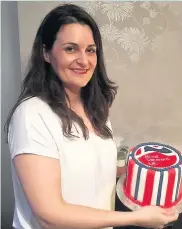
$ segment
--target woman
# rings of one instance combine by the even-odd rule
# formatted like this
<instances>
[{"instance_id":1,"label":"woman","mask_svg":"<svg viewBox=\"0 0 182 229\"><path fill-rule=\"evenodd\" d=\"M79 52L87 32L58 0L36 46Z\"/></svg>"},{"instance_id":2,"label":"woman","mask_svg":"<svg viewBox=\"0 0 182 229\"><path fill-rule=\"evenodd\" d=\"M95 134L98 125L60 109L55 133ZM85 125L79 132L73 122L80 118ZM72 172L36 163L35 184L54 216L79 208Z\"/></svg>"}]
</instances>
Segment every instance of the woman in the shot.
<instances>
[{"instance_id":1,"label":"woman","mask_svg":"<svg viewBox=\"0 0 182 229\"><path fill-rule=\"evenodd\" d=\"M111 196L115 186L116 170L116 147L112 138L111 125L109 119L109 109L114 99L116 92L116 85L108 79L104 66L102 44L99 30L93 19L80 7L70 4L66 4L53 9L44 19L39 28L34 42L29 70L23 84L23 90L8 120L8 139L12 161L12 173L15 197L15 209L13 227L18 229L22 228L29 229L46 228L83 229L103 228L116 226L133 225L161 228L170 221L176 220L177 215L172 212L168 213L158 207L147 207L135 212L119 212L111 211Z\"/></svg>"}]
</instances>

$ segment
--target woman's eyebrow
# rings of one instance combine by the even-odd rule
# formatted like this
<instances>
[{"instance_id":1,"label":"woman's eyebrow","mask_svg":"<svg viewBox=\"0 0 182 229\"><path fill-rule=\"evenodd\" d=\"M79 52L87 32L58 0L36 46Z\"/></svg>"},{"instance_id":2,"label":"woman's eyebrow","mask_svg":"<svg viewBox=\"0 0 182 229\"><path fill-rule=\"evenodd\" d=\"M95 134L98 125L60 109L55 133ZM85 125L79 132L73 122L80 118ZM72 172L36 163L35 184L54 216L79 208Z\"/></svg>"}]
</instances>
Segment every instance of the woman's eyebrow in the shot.
<instances>
[{"instance_id":1,"label":"woman's eyebrow","mask_svg":"<svg viewBox=\"0 0 182 229\"><path fill-rule=\"evenodd\" d=\"M79 46L77 43L71 42L66 42L68 43L63 43L62 46L64 45L68 45ZM96 47L96 45L95 44L92 44L88 45L88 47Z\"/></svg>"}]
</instances>

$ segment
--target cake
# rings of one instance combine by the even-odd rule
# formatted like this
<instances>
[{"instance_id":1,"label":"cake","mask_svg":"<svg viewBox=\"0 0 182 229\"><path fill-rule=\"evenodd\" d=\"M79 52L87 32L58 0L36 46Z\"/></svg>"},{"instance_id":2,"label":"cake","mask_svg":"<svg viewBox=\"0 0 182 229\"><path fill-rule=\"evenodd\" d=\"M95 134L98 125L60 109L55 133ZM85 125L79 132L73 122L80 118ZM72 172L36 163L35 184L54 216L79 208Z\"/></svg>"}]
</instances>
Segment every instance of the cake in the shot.
<instances>
[{"instance_id":1,"label":"cake","mask_svg":"<svg viewBox=\"0 0 182 229\"><path fill-rule=\"evenodd\" d=\"M128 198L134 203L140 206L152 205L156 205L161 207L168 208L173 206L177 204L182 198L182 156L180 152L174 148L170 146L159 143L142 143L131 149L127 156L126 163L126 176L122 186L125 196Z\"/></svg>"}]
</instances>

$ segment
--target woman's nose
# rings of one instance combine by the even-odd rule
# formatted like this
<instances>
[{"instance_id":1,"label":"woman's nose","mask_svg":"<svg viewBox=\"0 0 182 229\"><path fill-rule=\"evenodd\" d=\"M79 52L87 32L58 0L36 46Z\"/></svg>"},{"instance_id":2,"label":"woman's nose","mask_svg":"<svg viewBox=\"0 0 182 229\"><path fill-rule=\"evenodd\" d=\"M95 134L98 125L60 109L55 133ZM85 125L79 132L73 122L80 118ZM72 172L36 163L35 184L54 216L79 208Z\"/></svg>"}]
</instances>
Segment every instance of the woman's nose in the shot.
<instances>
[{"instance_id":1,"label":"woman's nose","mask_svg":"<svg viewBox=\"0 0 182 229\"><path fill-rule=\"evenodd\" d=\"M86 53L81 53L78 55L77 62L77 63L85 67L86 66L88 65L88 58Z\"/></svg>"}]
</instances>

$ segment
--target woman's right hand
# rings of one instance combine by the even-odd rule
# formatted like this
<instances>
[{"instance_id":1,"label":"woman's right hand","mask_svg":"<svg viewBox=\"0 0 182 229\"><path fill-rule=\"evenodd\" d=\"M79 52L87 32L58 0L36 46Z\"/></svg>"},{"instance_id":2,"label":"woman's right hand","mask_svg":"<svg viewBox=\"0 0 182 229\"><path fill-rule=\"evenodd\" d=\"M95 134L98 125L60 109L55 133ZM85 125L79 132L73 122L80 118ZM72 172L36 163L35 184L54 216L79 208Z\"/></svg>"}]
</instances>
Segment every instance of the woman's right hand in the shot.
<instances>
[{"instance_id":1,"label":"woman's right hand","mask_svg":"<svg viewBox=\"0 0 182 229\"><path fill-rule=\"evenodd\" d=\"M156 229L162 228L167 224L170 222L176 221L178 218L179 214L177 214L175 208L169 209L164 209L157 206L146 206L137 211L133 212L135 214L137 226L145 227L150 228L158 228Z\"/></svg>"}]
</instances>

